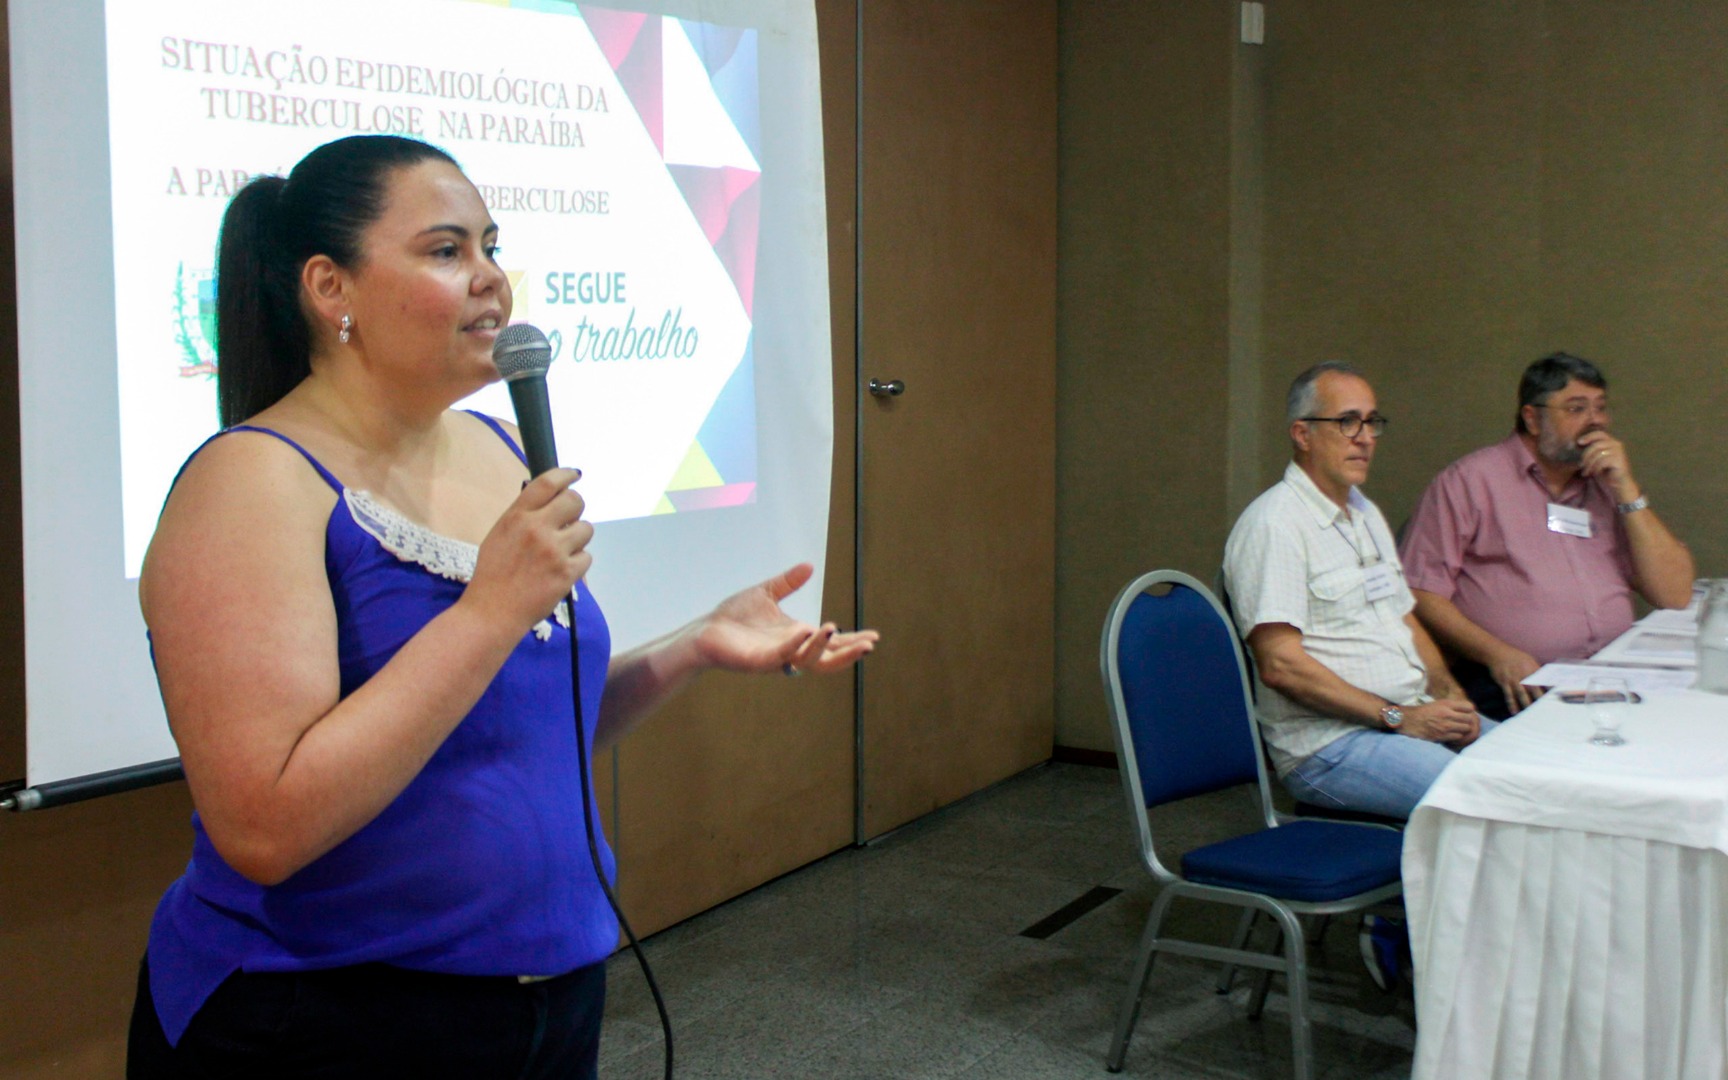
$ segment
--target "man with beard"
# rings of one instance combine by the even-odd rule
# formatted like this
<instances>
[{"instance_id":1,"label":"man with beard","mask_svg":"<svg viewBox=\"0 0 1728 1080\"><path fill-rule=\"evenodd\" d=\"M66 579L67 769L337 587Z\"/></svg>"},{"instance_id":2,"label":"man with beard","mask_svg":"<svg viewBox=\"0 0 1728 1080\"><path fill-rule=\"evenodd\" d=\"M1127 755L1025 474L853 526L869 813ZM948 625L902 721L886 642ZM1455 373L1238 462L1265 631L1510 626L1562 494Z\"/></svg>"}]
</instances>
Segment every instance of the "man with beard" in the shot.
<instances>
[{"instance_id":1,"label":"man with beard","mask_svg":"<svg viewBox=\"0 0 1728 1080\"><path fill-rule=\"evenodd\" d=\"M1514 432L1497 444L1475 451L1441 471L1419 502L1402 539L1401 552L1418 619L1450 654L1454 673L1484 715L1503 718L1529 705L1533 692L1521 682L1549 660L1589 657L1632 625L1634 590L1655 607L1682 608L1689 602L1695 568L1690 551L1662 523L1633 474L1625 444L1612 434L1606 379L1593 363L1564 352L1537 360L1522 375Z\"/></svg>"}]
</instances>

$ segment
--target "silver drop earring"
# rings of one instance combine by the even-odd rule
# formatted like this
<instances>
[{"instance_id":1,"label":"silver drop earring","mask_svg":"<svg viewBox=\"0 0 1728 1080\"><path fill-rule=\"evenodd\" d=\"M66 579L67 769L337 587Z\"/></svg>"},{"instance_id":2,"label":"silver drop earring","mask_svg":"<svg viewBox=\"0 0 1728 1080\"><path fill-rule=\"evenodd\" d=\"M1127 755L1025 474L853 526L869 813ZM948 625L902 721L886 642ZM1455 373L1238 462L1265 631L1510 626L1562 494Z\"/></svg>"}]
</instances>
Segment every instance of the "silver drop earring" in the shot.
<instances>
[{"instance_id":1,"label":"silver drop earring","mask_svg":"<svg viewBox=\"0 0 1728 1080\"><path fill-rule=\"evenodd\" d=\"M341 343L346 344L350 341L351 336L352 320L351 316L344 314L340 319L339 340Z\"/></svg>"}]
</instances>

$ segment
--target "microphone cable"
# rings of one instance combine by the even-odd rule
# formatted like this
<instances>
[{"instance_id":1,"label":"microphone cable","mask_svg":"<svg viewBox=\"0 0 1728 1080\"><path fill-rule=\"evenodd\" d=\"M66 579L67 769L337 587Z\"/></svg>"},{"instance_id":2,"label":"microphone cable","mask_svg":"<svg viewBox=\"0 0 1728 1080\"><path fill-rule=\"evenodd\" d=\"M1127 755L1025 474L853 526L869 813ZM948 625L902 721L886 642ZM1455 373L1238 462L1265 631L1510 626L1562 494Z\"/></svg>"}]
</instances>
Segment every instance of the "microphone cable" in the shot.
<instances>
[{"instance_id":1,"label":"microphone cable","mask_svg":"<svg viewBox=\"0 0 1728 1080\"><path fill-rule=\"evenodd\" d=\"M591 772L584 727L579 660L578 626L573 597L575 587L561 602L569 623L568 631L572 696L575 715L575 734L580 773L583 819L587 843L596 878L637 959L653 999L662 1027L664 1043L664 1079L674 1080L674 1043L672 1027L665 1002L641 944L630 925L607 878L600 855L595 831Z\"/></svg>"}]
</instances>

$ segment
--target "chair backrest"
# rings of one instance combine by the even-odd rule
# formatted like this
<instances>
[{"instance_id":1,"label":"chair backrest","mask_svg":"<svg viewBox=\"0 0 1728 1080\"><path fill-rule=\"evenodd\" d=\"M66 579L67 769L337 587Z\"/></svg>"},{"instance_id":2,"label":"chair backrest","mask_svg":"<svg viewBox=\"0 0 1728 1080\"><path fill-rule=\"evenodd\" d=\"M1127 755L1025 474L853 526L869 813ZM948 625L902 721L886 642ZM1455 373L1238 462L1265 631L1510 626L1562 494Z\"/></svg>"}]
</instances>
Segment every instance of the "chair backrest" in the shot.
<instances>
[{"instance_id":1,"label":"chair backrest","mask_svg":"<svg viewBox=\"0 0 1728 1080\"><path fill-rule=\"evenodd\" d=\"M1198 580L1174 570L1144 574L1125 587L1111 607L1101 642L1101 667L1113 718L1118 760L1142 820L1145 808L1248 783L1258 783L1260 805L1269 825L1274 821L1240 645L1219 602Z\"/></svg>"},{"instance_id":2,"label":"chair backrest","mask_svg":"<svg viewBox=\"0 0 1728 1080\"><path fill-rule=\"evenodd\" d=\"M1251 710L1258 701L1260 685L1258 679L1254 656L1251 650L1244 647L1246 644L1236 623L1233 602L1229 593L1224 568L1221 566L1215 575L1211 586L1215 599L1218 600L1228 626L1242 651L1250 695Z\"/></svg>"}]
</instances>

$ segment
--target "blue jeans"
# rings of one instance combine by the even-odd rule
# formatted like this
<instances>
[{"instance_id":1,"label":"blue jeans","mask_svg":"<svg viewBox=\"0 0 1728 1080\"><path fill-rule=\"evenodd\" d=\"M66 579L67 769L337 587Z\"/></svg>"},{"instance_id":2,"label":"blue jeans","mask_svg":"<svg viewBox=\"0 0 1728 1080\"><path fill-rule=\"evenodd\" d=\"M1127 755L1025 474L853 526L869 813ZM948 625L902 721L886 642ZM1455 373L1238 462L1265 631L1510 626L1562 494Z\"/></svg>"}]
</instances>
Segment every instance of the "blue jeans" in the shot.
<instances>
[{"instance_id":1,"label":"blue jeans","mask_svg":"<svg viewBox=\"0 0 1728 1080\"><path fill-rule=\"evenodd\" d=\"M1456 751L1446 745L1390 732L1366 729L1344 735L1305 759L1282 779L1287 789L1300 801L1327 808L1363 811L1390 817L1407 818L1442 770L1456 757ZM1498 723L1484 718L1480 730L1484 736Z\"/></svg>"}]
</instances>

